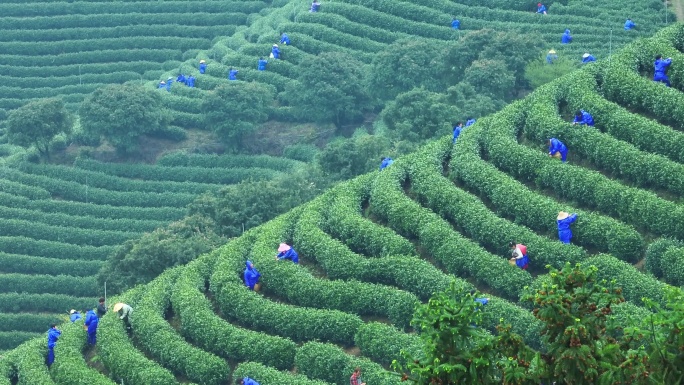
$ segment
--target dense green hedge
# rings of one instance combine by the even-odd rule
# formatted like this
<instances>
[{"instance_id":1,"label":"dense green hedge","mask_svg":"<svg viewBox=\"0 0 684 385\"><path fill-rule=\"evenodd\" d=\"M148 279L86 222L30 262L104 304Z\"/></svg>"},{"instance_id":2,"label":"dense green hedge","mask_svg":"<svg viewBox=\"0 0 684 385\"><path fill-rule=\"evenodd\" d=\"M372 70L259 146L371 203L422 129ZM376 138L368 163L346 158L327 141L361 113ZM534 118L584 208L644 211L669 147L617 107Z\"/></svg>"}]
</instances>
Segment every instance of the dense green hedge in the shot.
<instances>
[{"instance_id":1,"label":"dense green hedge","mask_svg":"<svg viewBox=\"0 0 684 385\"><path fill-rule=\"evenodd\" d=\"M342 16L327 12L320 12L316 13L306 13L298 16L297 21L300 22L315 24L320 24L351 35L361 37L366 39L384 44L390 44L398 39L410 37L411 35L403 33L392 32L389 30L375 27L373 24L368 25L351 21Z\"/></svg>"},{"instance_id":2,"label":"dense green hedge","mask_svg":"<svg viewBox=\"0 0 684 385\"><path fill-rule=\"evenodd\" d=\"M99 320L98 331L98 351L103 363L108 370L112 379L116 382L122 382L132 384L167 385L178 385L178 382L172 373L147 358L133 346L124 329L123 323L115 313L110 312ZM135 307L136 305L130 301L130 292L129 297L118 299L130 304ZM131 316L131 323L136 319L136 309Z\"/></svg>"},{"instance_id":3,"label":"dense green hedge","mask_svg":"<svg viewBox=\"0 0 684 385\"><path fill-rule=\"evenodd\" d=\"M0 292L6 293L8 292L29 293L38 294L42 293L63 294L78 297L92 297L97 296L100 291L95 277L77 277L66 275L30 275L22 274L0 274ZM62 274L70 272L63 271Z\"/></svg>"},{"instance_id":4,"label":"dense green hedge","mask_svg":"<svg viewBox=\"0 0 684 385\"><path fill-rule=\"evenodd\" d=\"M5 313L30 312L59 313L65 314L71 309L87 309L94 308L97 304L97 298L100 294L93 291L91 298L77 297L60 294L50 294L4 293L0 293L0 312Z\"/></svg>"},{"instance_id":5,"label":"dense green hedge","mask_svg":"<svg viewBox=\"0 0 684 385\"><path fill-rule=\"evenodd\" d=\"M16 376L17 380L16 385L54 385L55 383L51 377L45 364L47 352L47 347L46 338L36 338L26 342L4 355L3 361L8 362Z\"/></svg>"},{"instance_id":6,"label":"dense green hedge","mask_svg":"<svg viewBox=\"0 0 684 385\"><path fill-rule=\"evenodd\" d=\"M164 318L165 313L170 305L170 295L181 269L177 268L168 270L146 285L145 293L137 304L135 311L135 317L131 317L131 323L136 339L145 350L158 362L167 368L195 382L208 385L225 383L229 376L230 370L227 363L223 359L191 345L180 336Z\"/></svg>"},{"instance_id":7,"label":"dense green hedge","mask_svg":"<svg viewBox=\"0 0 684 385\"><path fill-rule=\"evenodd\" d=\"M433 145L429 145L420 152L414 156L410 173L411 190L416 193L421 201L425 201L426 206L450 221L466 235L497 255L505 256L510 255L509 241L513 241L524 244L528 247L532 268L536 270L544 269L549 264L560 269L566 262L575 263L580 261L586 257L586 252L579 247L563 245L559 242L538 235L530 230L499 217L487 208L481 200L458 188L440 174L442 159L433 157Z\"/></svg>"},{"instance_id":8,"label":"dense green hedge","mask_svg":"<svg viewBox=\"0 0 684 385\"><path fill-rule=\"evenodd\" d=\"M491 254L469 239L454 231L451 225L436 214L410 199L403 193L401 185L408 177L408 167L395 163L392 167L382 171L376 181L371 194L371 208L373 213L387 222L394 230L403 235L418 239L423 247L450 273L460 277L472 277L490 287L503 297L516 300L522 288L531 282L532 278L528 272L509 265L507 259ZM442 142L447 143L446 137ZM443 151L447 151L444 146Z\"/></svg>"},{"instance_id":9,"label":"dense green hedge","mask_svg":"<svg viewBox=\"0 0 684 385\"><path fill-rule=\"evenodd\" d=\"M387 318L398 327L404 328L409 326L415 308L419 302L415 295L383 285L353 281L324 280L314 277L309 271L291 263L276 262L272 257L280 239L286 239L287 226L292 222L286 215L261 226L261 231L254 243L250 258L259 268L267 295L270 291L294 305L317 308L334 309L354 314ZM306 259L306 255L301 254L300 258Z\"/></svg>"},{"instance_id":10,"label":"dense green hedge","mask_svg":"<svg viewBox=\"0 0 684 385\"><path fill-rule=\"evenodd\" d=\"M76 14L30 17L4 17L0 24L0 28L10 30L33 29L47 30L64 28L66 26L77 26L81 28L95 28L116 27L136 25L152 25L159 24L209 26L218 26L224 21L229 25L244 19L243 13L214 14L203 12L183 13L164 13L146 14L133 12L124 13L120 12L114 13L107 13L105 18L102 14L89 14L83 15ZM183 51L190 49L196 49L202 46L206 46L207 40L203 39L197 39L200 44L194 47L182 48ZM136 44L130 44L131 47L142 48Z\"/></svg>"},{"instance_id":11,"label":"dense green hedge","mask_svg":"<svg viewBox=\"0 0 684 385\"><path fill-rule=\"evenodd\" d=\"M86 63L90 64L99 63L109 63L125 61L133 62L150 61L158 63L162 63L172 58L182 58L182 51L179 49L161 48L149 49L137 49L109 49L85 52L72 53L68 53L46 56L23 56L4 54L0 54L0 65L16 65L20 60L25 67L55 67L66 65L77 65L80 63ZM45 69L49 72L49 68Z\"/></svg>"},{"instance_id":12,"label":"dense green hedge","mask_svg":"<svg viewBox=\"0 0 684 385\"><path fill-rule=\"evenodd\" d=\"M61 213L72 216L89 216L97 218L126 219L145 221L168 222L182 218L185 213L185 208L161 207L132 207L120 206L98 205L92 203L50 200L33 200L23 197L0 192L0 200L3 206L23 209L40 211L48 213Z\"/></svg>"},{"instance_id":13,"label":"dense green hedge","mask_svg":"<svg viewBox=\"0 0 684 385\"><path fill-rule=\"evenodd\" d=\"M178 279L171 295L171 302L175 314L179 317L181 333L196 345L201 348L230 360L241 362L252 361L282 370L286 370L294 366L294 360L296 344L289 339L265 334L238 327L227 322L216 315L213 310L211 302L203 295L204 285L210 274L210 257L197 260L186 266ZM231 253L244 242L243 237L230 243L222 252Z\"/></svg>"},{"instance_id":14,"label":"dense green hedge","mask_svg":"<svg viewBox=\"0 0 684 385\"><path fill-rule=\"evenodd\" d=\"M288 34L292 42L297 45L297 48L312 55L316 55L325 52L341 52L349 54L353 54L354 58L365 63L370 63L374 57L373 53L357 51L331 43L319 40L304 33L293 32ZM330 3L331 5L335 3Z\"/></svg>"},{"instance_id":15,"label":"dense green hedge","mask_svg":"<svg viewBox=\"0 0 684 385\"><path fill-rule=\"evenodd\" d=\"M626 260L637 260L645 249L644 241L636 230L611 218L576 210L531 190L524 185L480 158L480 146L477 139L484 134L491 135L506 130L515 130L516 120L510 120L511 112L516 113L519 104L515 103L490 118L482 119L462 138L457 141L451 162L459 166L451 169L452 179L456 179L469 188L485 196L497 211L507 217L536 231L556 237L557 229L555 218L560 210L577 212L581 215L573 226L573 243L610 252ZM530 169L532 164L537 164L548 159L544 153L529 153L525 151L511 151L511 145L515 145L514 140L498 134L489 140L486 148L490 150L496 145L499 162L506 162L515 168L515 173ZM528 161L530 156L536 157L537 163ZM511 158L505 161L504 157ZM537 171L531 170L533 174Z\"/></svg>"},{"instance_id":16,"label":"dense green hedge","mask_svg":"<svg viewBox=\"0 0 684 385\"><path fill-rule=\"evenodd\" d=\"M0 261L3 273L40 274L45 274L49 275L53 274L66 272L75 277L84 277L96 275L104 263L99 260L88 261L86 260L75 260L38 257L0 252Z\"/></svg>"},{"instance_id":17,"label":"dense green hedge","mask_svg":"<svg viewBox=\"0 0 684 385\"><path fill-rule=\"evenodd\" d=\"M681 240L667 239L658 239L649 245L646 255L646 261L645 266L647 270L658 278L663 279L670 284L677 286L684 286L684 244Z\"/></svg>"},{"instance_id":18,"label":"dense green hedge","mask_svg":"<svg viewBox=\"0 0 684 385\"><path fill-rule=\"evenodd\" d=\"M62 333L55 348L55 363L50 367L50 372L53 378L57 383L65 385L89 384L94 385L116 385L113 381L88 365L84 359L82 352L86 345L86 332L81 321L73 324L65 324L61 326Z\"/></svg>"},{"instance_id":19,"label":"dense green hedge","mask_svg":"<svg viewBox=\"0 0 684 385\"><path fill-rule=\"evenodd\" d=\"M96 36L101 39L143 37L168 37L181 36L188 38L212 39L216 36L229 35L235 33L235 26L230 24L215 26L192 26L173 24L152 24L150 25L136 25L116 26L97 28L79 28L43 29L7 29L3 31L0 41L5 42L22 41L26 44L34 44L40 42L76 41L86 36ZM227 14L227 18L237 21L246 20L247 14Z\"/></svg>"},{"instance_id":20,"label":"dense green hedge","mask_svg":"<svg viewBox=\"0 0 684 385\"><path fill-rule=\"evenodd\" d=\"M105 260L116 248L116 246L103 246L97 247L80 245L29 238L22 236L12 237L4 236L0 236L0 250L7 253L60 259L77 260Z\"/></svg>"},{"instance_id":21,"label":"dense green hedge","mask_svg":"<svg viewBox=\"0 0 684 385\"><path fill-rule=\"evenodd\" d=\"M107 1L79 1L75 2L67 1L43 1L11 2L0 4L0 11L5 17L48 16L82 14L113 14L121 13L121 8L120 2L114 3ZM196 12L219 13L241 12L248 13L256 13L267 5L260 1L164 1L163 3L147 1L136 1L134 7L124 6L124 9L132 9L137 13L191 13Z\"/></svg>"},{"instance_id":22,"label":"dense green hedge","mask_svg":"<svg viewBox=\"0 0 684 385\"><path fill-rule=\"evenodd\" d=\"M45 240L62 242L79 245L101 246L114 245L119 245L127 240L139 237L139 233L124 232L116 231L108 231L47 225L41 223L23 220L17 220L0 218L0 234L4 236L31 236L32 238Z\"/></svg>"},{"instance_id":23,"label":"dense green hedge","mask_svg":"<svg viewBox=\"0 0 684 385\"><path fill-rule=\"evenodd\" d=\"M137 163L133 164L103 163L91 160L81 158L76 160L75 166L83 169L102 172L106 174L130 178L134 178L153 181L167 181L207 183L222 184L234 184L247 179L258 180L266 180L271 179L278 174L275 170L258 168L222 169L210 169L199 167L167 167L156 165L150 165Z\"/></svg>"},{"instance_id":24,"label":"dense green hedge","mask_svg":"<svg viewBox=\"0 0 684 385\"><path fill-rule=\"evenodd\" d=\"M310 342L303 345L299 348L295 359L296 365L299 371L308 377L318 379L339 385L347 385L355 367L360 367L362 371L362 377L364 382L375 385L397 385L401 383L401 378L399 374L392 374L386 371L379 365L367 359L354 357L347 354L338 347L334 345L315 342Z\"/></svg>"},{"instance_id":25,"label":"dense green hedge","mask_svg":"<svg viewBox=\"0 0 684 385\"><path fill-rule=\"evenodd\" d=\"M355 336L355 344L360 349L363 356L383 365L389 367L393 360L400 360L402 350L408 351L415 357L419 355L423 348L423 344L417 335L404 333L389 325L375 322L371 322L363 325L359 330Z\"/></svg>"},{"instance_id":26,"label":"dense green hedge","mask_svg":"<svg viewBox=\"0 0 684 385\"><path fill-rule=\"evenodd\" d=\"M58 315L41 314L19 313L11 313L9 314L0 314L0 331L5 331L9 332L16 331L20 331L36 333L42 333L46 331L52 323L59 323L63 320Z\"/></svg>"},{"instance_id":27,"label":"dense green hedge","mask_svg":"<svg viewBox=\"0 0 684 385\"><path fill-rule=\"evenodd\" d=\"M43 199L50 199L50 193L46 190L42 188L38 187L30 186L23 184L4 179L0 179L0 191L4 193L12 195L16 195L30 199L34 200ZM0 174L3 175L4 169Z\"/></svg>"},{"instance_id":28,"label":"dense green hedge","mask_svg":"<svg viewBox=\"0 0 684 385\"><path fill-rule=\"evenodd\" d=\"M283 30L304 34L323 41L351 49L369 53L375 53L380 51L386 47L386 44L379 43L374 41L345 33L320 25L301 23L284 23L279 27Z\"/></svg>"},{"instance_id":29,"label":"dense green hedge","mask_svg":"<svg viewBox=\"0 0 684 385\"><path fill-rule=\"evenodd\" d=\"M239 384L239 380L248 377L256 380L260 385L328 385L328 383L321 381L308 379L306 376L299 374L294 374L290 372L282 372L255 362L243 362L236 367L232 377L235 384Z\"/></svg>"},{"instance_id":30,"label":"dense green hedge","mask_svg":"<svg viewBox=\"0 0 684 385\"><path fill-rule=\"evenodd\" d=\"M7 350L12 349L25 342L29 340L35 338L44 336L44 331L38 332L12 331L6 332L1 330L0 335L0 350ZM47 330L49 328L49 324L45 324L43 329Z\"/></svg>"},{"instance_id":31,"label":"dense green hedge","mask_svg":"<svg viewBox=\"0 0 684 385\"><path fill-rule=\"evenodd\" d=\"M241 168L252 167L270 169L285 172L293 170L304 165L304 163L299 161L265 155L220 155L212 154L208 155L196 154L190 154L183 152L175 152L163 156L157 161L157 165L171 167L190 167L213 168Z\"/></svg>"},{"instance_id":32,"label":"dense green hedge","mask_svg":"<svg viewBox=\"0 0 684 385\"><path fill-rule=\"evenodd\" d=\"M115 219L75 216L58 213L47 213L37 210L28 210L20 208L12 208L0 206L0 218L26 220L56 226L64 226L75 227L83 229L137 233L149 232L166 224L166 222L158 221L144 221L129 219Z\"/></svg>"}]
</instances>

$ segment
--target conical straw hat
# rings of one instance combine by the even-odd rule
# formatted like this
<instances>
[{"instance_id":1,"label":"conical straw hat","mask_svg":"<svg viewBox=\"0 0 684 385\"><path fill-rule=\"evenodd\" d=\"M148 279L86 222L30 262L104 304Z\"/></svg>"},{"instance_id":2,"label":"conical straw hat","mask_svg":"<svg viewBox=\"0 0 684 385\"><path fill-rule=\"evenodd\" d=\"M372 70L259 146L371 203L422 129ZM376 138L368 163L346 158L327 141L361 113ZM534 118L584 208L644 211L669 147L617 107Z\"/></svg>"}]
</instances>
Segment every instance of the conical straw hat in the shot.
<instances>
[{"instance_id":1,"label":"conical straw hat","mask_svg":"<svg viewBox=\"0 0 684 385\"><path fill-rule=\"evenodd\" d=\"M122 303L116 303L114 306L113 311L116 312L117 312L123 308L124 304Z\"/></svg>"},{"instance_id":2,"label":"conical straw hat","mask_svg":"<svg viewBox=\"0 0 684 385\"><path fill-rule=\"evenodd\" d=\"M566 219L569 215L569 213L562 211L561 211L558 213L557 220L561 220Z\"/></svg>"}]
</instances>

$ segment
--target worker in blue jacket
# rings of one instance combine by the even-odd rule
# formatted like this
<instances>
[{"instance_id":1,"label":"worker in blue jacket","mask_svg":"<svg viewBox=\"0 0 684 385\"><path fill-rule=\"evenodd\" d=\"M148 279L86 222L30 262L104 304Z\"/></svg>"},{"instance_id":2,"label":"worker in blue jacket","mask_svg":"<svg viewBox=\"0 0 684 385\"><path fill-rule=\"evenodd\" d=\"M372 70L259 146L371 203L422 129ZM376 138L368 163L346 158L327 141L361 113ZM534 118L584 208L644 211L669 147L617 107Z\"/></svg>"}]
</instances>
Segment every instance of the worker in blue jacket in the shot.
<instances>
[{"instance_id":1,"label":"worker in blue jacket","mask_svg":"<svg viewBox=\"0 0 684 385\"><path fill-rule=\"evenodd\" d=\"M280 44L289 45L290 45L290 40L287 34L286 33L282 33L281 38L279 42Z\"/></svg>"},{"instance_id":2,"label":"worker in blue jacket","mask_svg":"<svg viewBox=\"0 0 684 385\"><path fill-rule=\"evenodd\" d=\"M280 52L279 48L277 44L273 44L272 48L271 57L275 59L279 59L280 57Z\"/></svg>"},{"instance_id":3,"label":"worker in blue jacket","mask_svg":"<svg viewBox=\"0 0 684 385\"><path fill-rule=\"evenodd\" d=\"M471 289L470 294L474 299L474 301L483 306L487 305L490 300L490 298L486 298L482 297L483 298L477 298L475 297L476 293L476 290L472 290Z\"/></svg>"},{"instance_id":4,"label":"worker in blue jacket","mask_svg":"<svg viewBox=\"0 0 684 385\"><path fill-rule=\"evenodd\" d=\"M69 311L70 317L70 322L72 322L73 323L82 318L81 314L77 311L73 309Z\"/></svg>"},{"instance_id":5,"label":"worker in blue jacket","mask_svg":"<svg viewBox=\"0 0 684 385\"><path fill-rule=\"evenodd\" d=\"M588 53L584 53L582 57L582 63L586 64L587 63L591 62L596 61L595 57L592 55Z\"/></svg>"},{"instance_id":6,"label":"worker in blue jacket","mask_svg":"<svg viewBox=\"0 0 684 385\"><path fill-rule=\"evenodd\" d=\"M246 267L244 271L244 278L245 284L250 290L254 290L254 287L258 282L261 275L255 267L251 261L246 261Z\"/></svg>"},{"instance_id":7,"label":"worker in blue jacket","mask_svg":"<svg viewBox=\"0 0 684 385\"><path fill-rule=\"evenodd\" d=\"M571 43L573 39L571 35L570 34L570 30L568 29L567 28L561 38L561 44L567 44Z\"/></svg>"},{"instance_id":8,"label":"worker in blue jacket","mask_svg":"<svg viewBox=\"0 0 684 385\"><path fill-rule=\"evenodd\" d=\"M590 126L594 126L594 120L591 114L587 112L584 110L580 110L575 113L574 121L573 119L573 124L577 124Z\"/></svg>"},{"instance_id":9,"label":"worker in blue jacket","mask_svg":"<svg viewBox=\"0 0 684 385\"><path fill-rule=\"evenodd\" d=\"M96 334L99 321L99 318L92 309L87 311L85 319L84 324L87 328L87 343L90 345L96 345Z\"/></svg>"},{"instance_id":10,"label":"worker in blue jacket","mask_svg":"<svg viewBox=\"0 0 684 385\"><path fill-rule=\"evenodd\" d=\"M392 158L388 157L381 157L381 163L379 169L381 171L385 168L389 166L394 162Z\"/></svg>"},{"instance_id":11,"label":"worker in blue jacket","mask_svg":"<svg viewBox=\"0 0 684 385\"><path fill-rule=\"evenodd\" d=\"M572 223L576 221L577 217L577 213L570 214L566 212L560 211L557 217L557 224L559 240L565 244L570 244L571 239L573 235L570 226Z\"/></svg>"},{"instance_id":12,"label":"worker in blue jacket","mask_svg":"<svg viewBox=\"0 0 684 385\"><path fill-rule=\"evenodd\" d=\"M320 2L319 4L318 0L313 0L311 7L309 12L310 12L314 13L319 11L320 7Z\"/></svg>"},{"instance_id":13,"label":"worker in blue jacket","mask_svg":"<svg viewBox=\"0 0 684 385\"><path fill-rule=\"evenodd\" d=\"M553 64L553 61L558 59L558 56L555 50L551 49L553 50L548 51L547 55L546 56L546 62L549 64Z\"/></svg>"},{"instance_id":14,"label":"worker in blue jacket","mask_svg":"<svg viewBox=\"0 0 684 385\"><path fill-rule=\"evenodd\" d=\"M655 59L654 66L654 75L653 80L657 82L663 82L667 87L671 86L668 76L666 75L667 69L671 64L672 58L662 59L662 55L657 55Z\"/></svg>"},{"instance_id":15,"label":"worker in blue jacket","mask_svg":"<svg viewBox=\"0 0 684 385\"><path fill-rule=\"evenodd\" d=\"M168 91L166 84L167 83L163 80L159 82L158 89L167 89Z\"/></svg>"},{"instance_id":16,"label":"worker in blue jacket","mask_svg":"<svg viewBox=\"0 0 684 385\"><path fill-rule=\"evenodd\" d=\"M171 86L173 82L173 77L169 77L166 82L166 90L170 92Z\"/></svg>"},{"instance_id":17,"label":"worker in blue jacket","mask_svg":"<svg viewBox=\"0 0 684 385\"><path fill-rule=\"evenodd\" d=\"M567 155L568 151L567 147L564 143L559 140L555 138L550 138L552 139L547 140L547 145L549 148L549 156L559 158L563 161L561 162L566 162Z\"/></svg>"},{"instance_id":18,"label":"worker in blue jacket","mask_svg":"<svg viewBox=\"0 0 684 385\"><path fill-rule=\"evenodd\" d=\"M186 79L186 83L188 87L193 88L194 88L195 84L195 82L196 78L192 75L191 75Z\"/></svg>"},{"instance_id":19,"label":"worker in blue jacket","mask_svg":"<svg viewBox=\"0 0 684 385\"><path fill-rule=\"evenodd\" d=\"M630 30L635 28L636 27L635 23L630 19L632 18L627 18L627 19L624 25L624 29L626 30Z\"/></svg>"},{"instance_id":20,"label":"worker in blue jacket","mask_svg":"<svg viewBox=\"0 0 684 385\"><path fill-rule=\"evenodd\" d=\"M176 81L177 83L186 84L186 78L184 74L178 74Z\"/></svg>"},{"instance_id":21,"label":"worker in blue jacket","mask_svg":"<svg viewBox=\"0 0 684 385\"><path fill-rule=\"evenodd\" d=\"M258 60L258 69L259 71L263 71L267 69L266 68L268 62L263 57Z\"/></svg>"},{"instance_id":22,"label":"worker in blue jacket","mask_svg":"<svg viewBox=\"0 0 684 385\"><path fill-rule=\"evenodd\" d=\"M477 119L471 118L469 117L466 122L465 127L468 127L474 124L475 124L476 120Z\"/></svg>"},{"instance_id":23,"label":"worker in blue jacket","mask_svg":"<svg viewBox=\"0 0 684 385\"><path fill-rule=\"evenodd\" d=\"M260 385L258 382L248 377L244 377L246 378L240 379L240 385Z\"/></svg>"},{"instance_id":24,"label":"worker in blue jacket","mask_svg":"<svg viewBox=\"0 0 684 385\"><path fill-rule=\"evenodd\" d=\"M545 6L541 3L538 3L537 6L538 6L537 11L538 14L542 14L546 15L547 14L547 10Z\"/></svg>"},{"instance_id":25,"label":"worker in blue jacket","mask_svg":"<svg viewBox=\"0 0 684 385\"><path fill-rule=\"evenodd\" d=\"M460 28L460 20L453 18L451 22L451 25L452 29L457 30Z\"/></svg>"},{"instance_id":26,"label":"worker in blue jacket","mask_svg":"<svg viewBox=\"0 0 684 385\"><path fill-rule=\"evenodd\" d=\"M199 70L200 74L205 74L207 66L206 61L204 60L200 60L199 65Z\"/></svg>"},{"instance_id":27,"label":"worker in blue jacket","mask_svg":"<svg viewBox=\"0 0 684 385\"><path fill-rule=\"evenodd\" d=\"M46 362L48 367L53 363L55 359L54 350L57 341L61 335L61 331L57 328L56 324L52 324L47 334L47 340L48 354L46 358Z\"/></svg>"},{"instance_id":28,"label":"worker in blue jacket","mask_svg":"<svg viewBox=\"0 0 684 385\"><path fill-rule=\"evenodd\" d=\"M452 143L455 143L462 130L464 129L463 123L461 122L459 122L454 126L453 131L453 138Z\"/></svg>"},{"instance_id":29,"label":"worker in blue jacket","mask_svg":"<svg viewBox=\"0 0 684 385\"><path fill-rule=\"evenodd\" d=\"M278 250L278 254L276 256L276 261L284 259L287 259L292 260L293 263L298 264L298 255L296 251L290 246L285 243L281 243L279 246Z\"/></svg>"},{"instance_id":30,"label":"worker in blue jacket","mask_svg":"<svg viewBox=\"0 0 684 385\"><path fill-rule=\"evenodd\" d=\"M239 71L237 69L231 68L230 67L229 72L228 79L231 80L237 80L237 75Z\"/></svg>"}]
</instances>

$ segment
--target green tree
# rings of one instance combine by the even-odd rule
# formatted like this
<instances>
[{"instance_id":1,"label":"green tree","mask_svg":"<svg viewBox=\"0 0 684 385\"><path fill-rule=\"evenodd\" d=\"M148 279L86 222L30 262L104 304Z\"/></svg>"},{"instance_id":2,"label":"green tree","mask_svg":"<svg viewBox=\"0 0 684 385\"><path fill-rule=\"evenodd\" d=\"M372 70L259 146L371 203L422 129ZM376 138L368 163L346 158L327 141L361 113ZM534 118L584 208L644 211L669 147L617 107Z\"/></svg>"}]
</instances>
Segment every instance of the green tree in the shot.
<instances>
[{"instance_id":1,"label":"green tree","mask_svg":"<svg viewBox=\"0 0 684 385\"><path fill-rule=\"evenodd\" d=\"M165 131L170 121L170 113L163 107L161 96L158 92L135 84L125 84L121 85L108 85L97 89L84 100L79 111L81 127L86 137L104 137L119 153L132 153L138 149L140 136L147 133Z\"/></svg>"},{"instance_id":2,"label":"green tree","mask_svg":"<svg viewBox=\"0 0 684 385\"><path fill-rule=\"evenodd\" d=\"M464 121L470 117L476 117L485 116L497 111L505 105L505 101L498 99L494 99L487 95L477 92L474 86L467 82L462 82L450 87L447 91L447 102L452 105L457 106L462 112L458 120Z\"/></svg>"},{"instance_id":3,"label":"green tree","mask_svg":"<svg viewBox=\"0 0 684 385\"><path fill-rule=\"evenodd\" d=\"M403 140L418 141L448 134L460 115L460 111L448 102L446 95L432 92L419 88L401 94L393 101L387 104L382 113L382 119L389 129L397 133L398 137Z\"/></svg>"},{"instance_id":4,"label":"green tree","mask_svg":"<svg viewBox=\"0 0 684 385\"><path fill-rule=\"evenodd\" d=\"M49 159L50 155L50 141L57 135L61 133L69 134L73 126L73 119L66 109L62 100L53 98L32 101L17 109L10 112L7 119L7 134L9 142L24 147L28 147L34 145L40 153Z\"/></svg>"},{"instance_id":5,"label":"green tree","mask_svg":"<svg viewBox=\"0 0 684 385\"><path fill-rule=\"evenodd\" d=\"M447 87L443 80L442 74L445 68L444 44L421 39L399 39L374 56L369 76L369 88L373 95L383 100L392 100L398 95L418 87L423 87L431 91L444 91Z\"/></svg>"},{"instance_id":6,"label":"green tree","mask_svg":"<svg viewBox=\"0 0 684 385\"><path fill-rule=\"evenodd\" d=\"M524 77L529 82L530 86L534 89L540 86L565 75L575 70L580 66L577 63L570 60L565 57L560 57L551 64L547 64L545 54L535 60L529 62L525 68Z\"/></svg>"},{"instance_id":7,"label":"green tree","mask_svg":"<svg viewBox=\"0 0 684 385\"><path fill-rule=\"evenodd\" d=\"M646 298L646 304L654 313L643 323L641 328L630 328L626 332L632 334L648 334L648 342L647 347L649 356L650 378L663 384L684 384L684 335L684 293L680 288L670 287L666 291L667 305L663 306Z\"/></svg>"},{"instance_id":8,"label":"green tree","mask_svg":"<svg viewBox=\"0 0 684 385\"><path fill-rule=\"evenodd\" d=\"M234 149L239 149L243 136L253 131L258 124L265 122L268 118L268 113L274 101L274 89L270 86L254 82L230 82L221 85L207 95L203 101L202 108L207 126L211 128L221 140Z\"/></svg>"},{"instance_id":9,"label":"green tree","mask_svg":"<svg viewBox=\"0 0 684 385\"><path fill-rule=\"evenodd\" d=\"M331 179L336 180L348 179L376 169L379 165L381 156L386 156L389 148L389 143L386 138L376 135L370 135L364 132L359 131L351 138L334 140L328 143L324 149L316 156L316 161L318 165Z\"/></svg>"},{"instance_id":10,"label":"green tree","mask_svg":"<svg viewBox=\"0 0 684 385\"><path fill-rule=\"evenodd\" d=\"M311 119L321 122L333 122L338 128L347 123L357 121L361 118L364 111L371 109L370 98L364 84L364 79L366 75L366 65L347 54L336 52L326 52L317 56L317 60L304 61L299 65L300 71L297 84L289 88L287 93L291 102L298 107L302 114Z\"/></svg>"},{"instance_id":11,"label":"green tree","mask_svg":"<svg viewBox=\"0 0 684 385\"><path fill-rule=\"evenodd\" d=\"M110 256L98 275L98 281L102 284L106 281L108 290L117 293L136 285L146 283L152 280L168 268L187 263L199 256L225 243L228 240L214 233L215 224L211 219L197 215L193 215L144 235L136 240L129 240Z\"/></svg>"},{"instance_id":12,"label":"green tree","mask_svg":"<svg viewBox=\"0 0 684 385\"><path fill-rule=\"evenodd\" d=\"M477 92L498 100L505 100L510 99L515 86L516 80L515 76L512 72L508 70L507 64L500 60L482 59L473 62L465 71L464 80L473 86Z\"/></svg>"}]
</instances>

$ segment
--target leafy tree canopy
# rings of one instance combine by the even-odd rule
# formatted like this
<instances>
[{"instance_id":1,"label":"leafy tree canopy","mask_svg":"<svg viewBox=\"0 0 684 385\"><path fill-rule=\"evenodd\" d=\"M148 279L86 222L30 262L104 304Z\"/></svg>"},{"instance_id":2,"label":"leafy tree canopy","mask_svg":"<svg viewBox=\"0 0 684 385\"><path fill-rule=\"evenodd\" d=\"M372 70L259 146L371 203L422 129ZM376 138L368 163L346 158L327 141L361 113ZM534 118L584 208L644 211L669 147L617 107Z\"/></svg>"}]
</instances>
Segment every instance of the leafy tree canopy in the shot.
<instances>
[{"instance_id":1,"label":"leafy tree canopy","mask_svg":"<svg viewBox=\"0 0 684 385\"><path fill-rule=\"evenodd\" d=\"M239 149L243 135L252 132L258 124L265 122L268 118L268 113L273 104L275 90L271 87L260 83L238 81L220 85L204 99L202 107L207 125L215 132L220 139L234 149Z\"/></svg>"},{"instance_id":2,"label":"leafy tree canopy","mask_svg":"<svg viewBox=\"0 0 684 385\"><path fill-rule=\"evenodd\" d=\"M448 102L446 95L432 92L419 88L401 94L386 106L382 113L382 119L389 129L395 131L400 139L404 139L412 141L418 141L449 134L453 125L460 115L459 110Z\"/></svg>"},{"instance_id":3,"label":"leafy tree canopy","mask_svg":"<svg viewBox=\"0 0 684 385\"><path fill-rule=\"evenodd\" d=\"M73 121L72 116L68 113L62 100L53 98L32 101L21 107L9 113L7 124L7 133L9 142L24 147L35 146L39 152L49 158L49 143L55 136L61 133L69 134L73 126Z\"/></svg>"},{"instance_id":4,"label":"leafy tree canopy","mask_svg":"<svg viewBox=\"0 0 684 385\"><path fill-rule=\"evenodd\" d=\"M444 44L439 44L435 42L422 39L402 39L393 43L374 57L369 75L369 88L373 95L383 100L392 100L398 95L418 87L423 87L430 91L444 91L447 87L442 76L445 66Z\"/></svg>"},{"instance_id":5,"label":"leafy tree canopy","mask_svg":"<svg viewBox=\"0 0 684 385\"><path fill-rule=\"evenodd\" d=\"M358 131L352 138L334 140L327 144L325 148L318 155L316 159L317 163L324 173L334 179L348 179L361 174L377 169L380 163L380 157L389 155L385 153L389 147L389 143L386 138L376 135L370 135L362 131Z\"/></svg>"},{"instance_id":6,"label":"leafy tree canopy","mask_svg":"<svg viewBox=\"0 0 684 385\"><path fill-rule=\"evenodd\" d=\"M366 65L347 54L336 52L326 52L317 56L317 60L304 62L299 65L300 69L298 85L289 89L288 93L292 103L298 106L302 113L311 119L321 122L333 122L338 127L344 124L357 121L362 117L362 113L372 108L369 95L364 85L364 79L366 75Z\"/></svg>"},{"instance_id":7,"label":"leafy tree canopy","mask_svg":"<svg viewBox=\"0 0 684 385\"><path fill-rule=\"evenodd\" d=\"M164 131L168 125L170 118L169 114L163 106L160 94L154 90L133 84L125 84L121 85L108 85L97 89L84 100L79 111L81 126L86 137L103 137L107 140L121 153L130 153L138 150L138 138L145 133Z\"/></svg>"}]
</instances>

